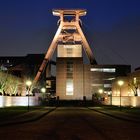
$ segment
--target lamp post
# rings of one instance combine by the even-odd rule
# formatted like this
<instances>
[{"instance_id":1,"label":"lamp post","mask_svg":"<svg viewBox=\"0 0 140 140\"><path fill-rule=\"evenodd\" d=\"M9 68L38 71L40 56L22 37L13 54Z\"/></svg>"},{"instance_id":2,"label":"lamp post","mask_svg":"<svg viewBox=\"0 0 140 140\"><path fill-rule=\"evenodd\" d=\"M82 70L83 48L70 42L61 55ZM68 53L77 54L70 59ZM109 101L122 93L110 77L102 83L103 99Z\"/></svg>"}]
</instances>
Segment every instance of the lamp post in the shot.
<instances>
[{"instance_id":1,"label":"lamp post","mask_svg":"<svg viewBox=\"0 0 140 140\"><path fill-rule=\"evenodd\" d=\"M99 89L98 91L101 95L103 93L103 89Z\"/></svg>"},{"instance_id":2,"label":"lamp post","mask_svg":"<svg viewBox=\"0 0 140 140\"><path fill-rule=\"evenodd\" d=\"M99 89L98 91L100 95L101 96L102 93L104 92L103 89ZM100 97L101 101L103 99Z\"/></svg>"},{"instance_id":3,"label":"lamp post","mask_svg":"<svg viewBox=\"0 0 140 140\"><path fill-rule=\"evenodd\" d=\"M46 88L42 87L44 88L41 88L41 91L44 95L46 92Z\"/></svg>"},{"instance_id":4,"label":"lamp post","mask_svg":"<svg viewBox=\"0 0 140 140\"><path fill-rule=\"evenodd\" d=\"M26 81L27 90L28 92L27 91L28 97L28 112L29 110L29 95L32 82L30 81Z\"/></svg>"},{"instance_id":5,"label":"lamp post","mask_svg":"<svg viewBox=\"0 0 140 140\"><path fill-rule=\"evenodd\" d=\"M112 91L109 91L108 94L109 97L110 95L110 104L112 107Z\"/></svg>"},{"instance_id":6,"label":"lamp post","mask_svg":"<svg viewBox=\"0 0 140 140\"><path fill-rule=\"evenodd\" d=\"M121 110L121 88L124 83L124 81L120 80L119 79L118 84L120 87L120 112Z\"/></svg>"},{"instance_id":7,"label":"lamp post","mask_svg":"<svg viewBox=\"0 0 140 140\"><path fill-rule=\"evenodd\" d=\"M46 105L46 98L45 94L46 92L46 88L42 87L41 89L42 97L41 95L43 105Z\"/></svg>"}]
</instances>

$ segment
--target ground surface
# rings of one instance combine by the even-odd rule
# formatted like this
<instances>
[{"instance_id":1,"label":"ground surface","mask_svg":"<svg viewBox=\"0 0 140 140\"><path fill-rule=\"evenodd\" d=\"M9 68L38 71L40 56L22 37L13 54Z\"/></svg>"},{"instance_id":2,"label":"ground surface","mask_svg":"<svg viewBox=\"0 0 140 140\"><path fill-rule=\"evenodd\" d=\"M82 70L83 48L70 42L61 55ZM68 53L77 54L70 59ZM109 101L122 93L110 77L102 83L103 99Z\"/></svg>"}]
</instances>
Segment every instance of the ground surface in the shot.
<instances>
[{"instance_id":1,"label":"ground surface","mask_svg":"<svg viewBox=\"0 0 140 140\"><path fill-rule=\"evenodd\" d=\"M138 140L140 136L140 124L119 119L114 118L87 108L77 107L60 107L55 110L44 116L40 119L38 120L25 123L10 125L4 126L0 126L0 139L3 140L7 140L11 139L18 140Z\"/></svg>"}]
</instances>

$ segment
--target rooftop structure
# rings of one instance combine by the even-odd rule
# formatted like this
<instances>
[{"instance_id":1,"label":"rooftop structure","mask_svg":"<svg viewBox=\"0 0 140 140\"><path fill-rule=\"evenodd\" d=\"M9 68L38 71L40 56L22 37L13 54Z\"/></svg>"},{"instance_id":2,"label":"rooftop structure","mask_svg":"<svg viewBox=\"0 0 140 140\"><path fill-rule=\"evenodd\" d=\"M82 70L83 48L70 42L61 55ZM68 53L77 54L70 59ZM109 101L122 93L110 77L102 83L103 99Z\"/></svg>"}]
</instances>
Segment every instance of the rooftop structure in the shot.
<instances>
[{"instance_id":1,"label":"rooftop structure","mask_svg":"<svg viewBox=\"0 0 140 140\"><path fill-rule=\"evenodd\" d=\"M86 11L85 9L54 9L53 11L53 15L56 16L63 16L61 17L66 16L75 16L76 15L81 16L85 16L87 12Z\"/></svg>"}]
</instances>

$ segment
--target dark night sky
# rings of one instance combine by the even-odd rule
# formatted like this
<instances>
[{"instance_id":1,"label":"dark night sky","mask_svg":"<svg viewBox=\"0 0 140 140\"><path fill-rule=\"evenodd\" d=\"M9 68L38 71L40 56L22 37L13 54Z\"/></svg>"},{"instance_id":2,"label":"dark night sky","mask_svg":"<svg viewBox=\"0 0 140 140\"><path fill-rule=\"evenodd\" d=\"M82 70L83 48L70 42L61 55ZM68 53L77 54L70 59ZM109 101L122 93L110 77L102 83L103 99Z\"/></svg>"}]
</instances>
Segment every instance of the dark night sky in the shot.
<instances>
[{"instance_id":1,"label":"dark night sky","mask_svg":"<svg viewBox=\"0 0 140 140\"><path fill-rule=\"evenodd\" d=\"M87 16L82 18L84 31L87 37L89 43L97 60L101 64L131 64L133 69L140 66L139 60L140 60L140 0L68 0L7 0L0 0L0 56L22 56L28 53L45 53L54 35L57 28L56 22L59 18L52 15L52 9L59 8L82 8L87 9Z\"/></svg>"}]
</instances>

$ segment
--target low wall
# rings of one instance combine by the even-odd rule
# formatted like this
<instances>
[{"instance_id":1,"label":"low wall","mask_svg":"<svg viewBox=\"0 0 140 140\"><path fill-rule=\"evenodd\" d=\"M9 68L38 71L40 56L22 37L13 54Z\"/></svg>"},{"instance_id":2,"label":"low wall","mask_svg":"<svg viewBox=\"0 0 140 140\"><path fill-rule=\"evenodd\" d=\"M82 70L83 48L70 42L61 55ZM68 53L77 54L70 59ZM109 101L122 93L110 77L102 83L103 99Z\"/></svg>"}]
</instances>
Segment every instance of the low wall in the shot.
<instances>
[{"instance_id":1,"label":"low wall","mask_svg":"<svg viewBox=\"0 0 140 140\"><path fill-rule=\"evenodd\" d=\"M121 99L121 105L123 106L127 106L140 107L140 96L122 96ZM108 99L103 103L106 105L114 105L119 106L120 104L120 97L118 96L111 96L113 97L108 97Z\"/></svg>"},{"instance_id":2,"label":"low wall","mask_svg":"<svg viewBox=\"0 0 140 140\"><path fill-rule=\"evenodd\" d=\"M16 97L8 96L0 96L0 107L4 107L17 106L28 106L28 96L16 96L18 97L14 96ZM29 106L35 106L39 105L38 97L34 96L29 96Z\"/></svg>"}]
</instances>

